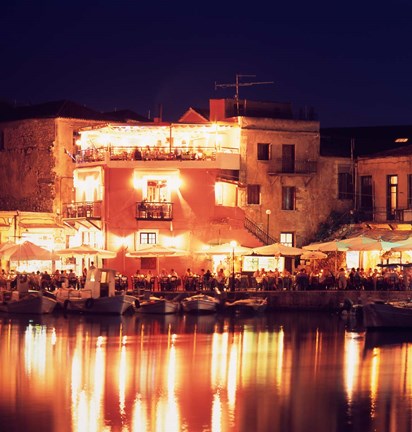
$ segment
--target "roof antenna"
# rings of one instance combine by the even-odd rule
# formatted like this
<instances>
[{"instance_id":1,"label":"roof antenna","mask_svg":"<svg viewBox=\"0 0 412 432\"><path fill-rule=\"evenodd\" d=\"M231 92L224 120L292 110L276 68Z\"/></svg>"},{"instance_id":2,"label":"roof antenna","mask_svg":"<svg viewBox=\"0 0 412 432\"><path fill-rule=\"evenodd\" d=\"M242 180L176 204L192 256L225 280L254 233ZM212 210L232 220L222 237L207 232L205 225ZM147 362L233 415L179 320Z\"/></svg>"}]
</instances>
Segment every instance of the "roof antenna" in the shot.
<instances>
[{"instance_id":1,"label":"roof antenna","mask_svg":"<svg viewBox=\"0 0 412 432\"><path fill-rule=\"evenodd\" d=\"M255 85L268 84L273 84L273 81L259 82L240 82L241 77L242 78L251 77L256 77L256 75L255 75L236 74L236 82L234 83L219 84L215 82L215 90L217 90L217 88L222 88L235 87L236 91L235 96L235 101L237 113L238 116L239 114L239 87L251 86Z\"/></svg>"}]
</instances>

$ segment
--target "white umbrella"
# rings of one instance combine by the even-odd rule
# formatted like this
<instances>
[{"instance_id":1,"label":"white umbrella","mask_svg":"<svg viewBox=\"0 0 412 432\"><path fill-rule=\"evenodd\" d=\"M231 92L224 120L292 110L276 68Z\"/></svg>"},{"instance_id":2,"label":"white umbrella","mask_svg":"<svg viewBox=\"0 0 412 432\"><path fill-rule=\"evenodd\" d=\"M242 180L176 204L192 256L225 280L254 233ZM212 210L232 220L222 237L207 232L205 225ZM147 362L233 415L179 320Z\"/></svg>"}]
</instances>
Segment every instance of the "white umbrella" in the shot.
<instances>
[{"instance_id":1,"label":"white umbrella","mask_svg":"<svg viewBox=\"0 0 412 432\"><path fill-rule=\"evenodd\" d=\"M301 255L304 251L303 249L284 245L280 243L274 243L269 245L253 248L253 252L262 255L286 256L297 256Z\"/></svg>"},{"instance_id":2,"label":"white umbrella","mask_svg":"<svg viewBox=\"0 0 412 432\"><path fill-rule=\"evenodd\" d=\"M399 252L408 251L412 251L412 237L410 237L405 240L399 241L396 242L396 246L392 246L390 250L393 251Z\"/></svg>"},{"instance_id":3,"label":"white umbrella","mask_svg":"<svg viewBox=\"0 0 412 432\"><path fill-rule=\"evenodd\" d=\"M313 243L302 247L304 248L302 249L314 251L330 252L347 251L349 247L344 244L343 244L341 240L333 240L333 241L317 243Z\"/></svg>"},{"instance_id":4,"label":"white umbrella","mask_svg":"<svg viewBox=\"0 0 412 432\"><path fill-rule=\"evenodd\" d=\"M116 252L102 249L95 248L89 245L82 244L82 245L69 248L65 249L57 250L56 253L61 256L72 256L76 255L81 256L98 256L101 258L115 258L117 254Z\"/></svg>"},{"instance_id":5,"label":"white umbrella","mask_svg":"<svg viewBox=\"0 0 412 432\"><path fill-rule=\"evenodd\" d=\"M139 258L154 257L177 256L184 256L189 255L188 251L164 246L156 244L152 244L154 245L149 245L141 248L135 251L129 252L126 255L126 257Z\"/></svg>"},{"instance_id":6,"label":"white umbrella","mask_svg":"<svg viewBox=\"0 0 412 432\"><path fill-rule=\"evenodd\" d=\"M365 236L354 237L340 240L340 242L343 246L347 247L347 250L354 251L365 251L382 250L381 240L376 239Z\"/></svg>"},{"instance_id":7,"label":"white umbrella","mask_svg":"<svg viewBox=\"0 0 412 432\"><path fill-rule=\"evenodd\" d=\"M201 253L211 255L228 254L245 255L252 253L253 249L248 247L242 246L237 244L233 245L230 243L223 243L225 244L210 246L209 248L197 251L197 253Z\"/></svg>"},{"instance_id":8,"label":"white umbrella","mask_svg":"<svg viewBox=\"0 0 412 432\"><path fill-rule=\"evenodd\" d=\"M177 249L176 248L161 246L163 245L154 244L152 245L148 245L139 249L139 250L134 251L126 253L126 257L135 258L156 258L156 270L159 275L159 258L162 257L186 256L189 255L189 251Z\"/></svg>"},{"instance_id":9,"label":"white umbrella","mask_svg":"<svg viewBox=\"0 0 412 432\"><path fill-rule=\"evenodd\" d=\"M301 256L300 258L302 259L306 259L313 260L323 259L327 258L327 254L320 251L305 251Z\"/></svg>"},{"instance_id":10,"label":"white umbrella","mask_svg":"<svg viewBox=\"0 0 412 432\"><path fill-rule=\"evenodd\" d=\"M25 241L24 243L18 244L7 245L7 247L2 247L3 251L0 251L0 257L12 261L28 261L43 260L41 261L50 260L55 260L59 258L50 251L35 244L29 241Z\"/></svg>"}]
</instances>

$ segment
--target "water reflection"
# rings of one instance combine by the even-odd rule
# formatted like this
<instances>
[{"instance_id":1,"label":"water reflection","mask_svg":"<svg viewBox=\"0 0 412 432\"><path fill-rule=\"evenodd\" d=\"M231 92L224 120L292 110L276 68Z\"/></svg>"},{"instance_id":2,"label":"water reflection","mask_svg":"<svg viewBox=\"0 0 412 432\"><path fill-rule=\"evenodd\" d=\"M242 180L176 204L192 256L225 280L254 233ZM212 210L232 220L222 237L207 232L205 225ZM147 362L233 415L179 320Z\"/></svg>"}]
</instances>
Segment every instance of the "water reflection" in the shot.
<instances>
[{"instance_id":1,"label":"water reflection","mask_svg":"<svg viewBox=\"0 0 412 432\"><path fill-rule=\"evenodd\" d=\"M409 334L395 343L396 337L381 336L346 331L345 324L338 316L306 313L278 313L274 315L253 317L201 316L178 316L72 317L54 316L31 319L16 317L3 317L0 322L0 424L8 431L168 431L210 431L214 432L241 431L388 431L412 431L412 379L409 375L412 345Z\"/></svg>"}]
</instances>

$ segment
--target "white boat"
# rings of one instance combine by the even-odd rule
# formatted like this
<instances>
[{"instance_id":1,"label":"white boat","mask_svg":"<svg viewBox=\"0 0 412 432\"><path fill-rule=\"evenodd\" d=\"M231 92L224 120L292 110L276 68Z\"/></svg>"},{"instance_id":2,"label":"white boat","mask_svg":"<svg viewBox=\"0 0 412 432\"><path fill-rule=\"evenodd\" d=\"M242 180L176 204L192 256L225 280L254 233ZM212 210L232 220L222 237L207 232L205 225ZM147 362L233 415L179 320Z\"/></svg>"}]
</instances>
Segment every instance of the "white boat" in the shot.
<instances>
[{"instance_id":1,"label":"white boat","mask_svg":"<svg viewBox=\"0 0 412 432\"><path fill-rule=\"evenodd\" d=\"M412 328L412 302L408 301L386 302L381 302L377 301L364 304L362 308L363 318L363 324L366 329L388 329Z\"/></svg>"},{"instance_id":2,"label":"white boat","mask_svg":"<svg viewBox=\"0 0 412 432\"><path fill-rule=\"evenodd\" d=\"M267 298L253 297L252 298L242 299L237 300L232 302L225 302L225 310L230 312L239 313L247 313L254 314L264 312L267 308Z\"/></svg>"},{"instance_id":3,"label":"white boat","mask_svg":"<svg viewBox=\"0 0 412 432\"><path fill-rule=\"evenodd\" d=\"M181 304L184 312L201 313L211 313L216 312L219 305L220 305L220 301L216 298L208 295L199 293L185 298L181 301Z\"/></svg>"},{"instance_id":4,"label":"white boat","mask_svg":"<svg viewBox=\"0 0 412 432\"><path fill-rule=\"evenodd\" d=\"M174 314L180 311L180 305L179 301L169 300L165 298L160 298L155 296L151 296L147 299L137 300L136 305L136 310L138 313L151 314Z\"/></svg>"},{"instance_id":5,"label":"white boat","mask_svg":"<svg viewBox=\"0 0 412 432\"><path fill-rule=\"evenodd\" d=\"M59 288L56 292L56 299L63 309L67 312L81 312L91 314L101 314L122 315L130 308L134 307L136 298L123 292L117 293L115 289L115 270L109 269L94 269L88 272L84 287L80 289L64 288Z\"/></svg>"},{"instance_id":6,"label":"white boat","mask_svg":"<svg viewBox=\"0 0 412 432\"><path fill-rule=\"evenodd\" d=\"M17 291L13 291L11 294L11 298L2 302L0 306L0 311L16 314L48 314L53 312L58 302L54 298L44 295L39 291L29 291L22 295Z\"/></svg>"},{"instance_id":7,"label":"white boat","mask_svg":"<svg viewBox=\"0 0 412 432\"><path fill-rule=\"evenodd\" d=\"M16 314L45 314L52 313L57 305L57 301L52 295L48 295L46 292L34 290L30 290L27 275L23 274L17 276L17 289L12 291L0 291L0 311Z\"/></svg>"}]
</instances>

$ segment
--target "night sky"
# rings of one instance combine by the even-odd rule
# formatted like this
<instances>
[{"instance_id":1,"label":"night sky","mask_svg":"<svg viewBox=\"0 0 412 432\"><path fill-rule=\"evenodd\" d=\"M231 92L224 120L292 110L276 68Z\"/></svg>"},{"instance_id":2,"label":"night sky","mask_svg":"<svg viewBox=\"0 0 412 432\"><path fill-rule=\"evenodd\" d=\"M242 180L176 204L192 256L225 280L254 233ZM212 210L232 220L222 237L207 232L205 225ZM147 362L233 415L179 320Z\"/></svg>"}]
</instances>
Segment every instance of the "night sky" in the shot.
<instances>
[{"instance_id":1,"label":"night sky","mask_svg":"<svg viewBox=\"0 0 412 432\"><path fill-rule=\"evenodd\" d=\"M161 105L164 120L176 120L188 107L207 108L209 99L234 97L235 88L215 89L215 84L234 84L236 74L256 75L242 80L258 82L273 81L274 84L240 87L240 98L269 101L290 102L296 110L305 106L314 108L323 127L391 125L412 124L412 43L411 8L408 1L397 0L380 6L372 1L339 3L327 2L306 3L290 2L290 6L271 3L225 4L205 2L180 3L176 2L143 4L139 2L75 1L70 2L46 1L27 3L18 0L5 5L0 16L1 67L0 72L0 99L20 105L67 99L100 111L131 109L142 115L153 117L158 116Z\"/></svg>"}]
</instances>

